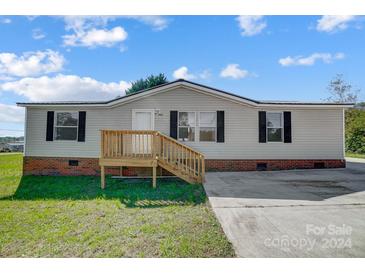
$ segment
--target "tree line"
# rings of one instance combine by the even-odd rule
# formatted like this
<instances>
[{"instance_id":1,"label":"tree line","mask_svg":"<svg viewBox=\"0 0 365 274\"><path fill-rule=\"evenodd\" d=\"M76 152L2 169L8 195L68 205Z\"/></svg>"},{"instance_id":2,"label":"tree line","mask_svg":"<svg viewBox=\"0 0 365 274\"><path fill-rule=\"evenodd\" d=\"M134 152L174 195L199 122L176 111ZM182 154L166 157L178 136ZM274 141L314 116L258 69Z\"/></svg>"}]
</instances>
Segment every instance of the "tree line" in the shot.
<instances>
[{"instance_id":1,"label":"tree line","mask_svg":"<svg viewBox=\"0 0 365 274\"><path fill-rule=\"evenodd\" d=\"M338 74L329 82L328 89L331 95L327 100L327 101L339 103L353 103L356 107L345 110L345 141L346 151L361 154L365 154L365 102L358 102L358 96L360 93L360 89L354 89L352 85L345 81L342 74Z\"/></svg>"}]
</instances>

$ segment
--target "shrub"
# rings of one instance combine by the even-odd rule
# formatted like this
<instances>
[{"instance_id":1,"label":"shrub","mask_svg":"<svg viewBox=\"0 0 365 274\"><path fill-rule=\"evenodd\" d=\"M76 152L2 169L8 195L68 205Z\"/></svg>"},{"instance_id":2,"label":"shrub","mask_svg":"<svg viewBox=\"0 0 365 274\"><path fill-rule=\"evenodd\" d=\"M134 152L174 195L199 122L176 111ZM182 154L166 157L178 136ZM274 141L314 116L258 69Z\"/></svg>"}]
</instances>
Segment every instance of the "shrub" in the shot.
<instances>
[{"instance_id":1,"label":"shrub","mask_svg":"<svg viewBox=\"0 0 365 274\"><path fill-rule=\"evenodd\" d=\"M357 153L365 153L365 111L358 109L351 109L346 111L346 129L345 133L346 137L346 151Z\"/></svg>"}]
</instances>

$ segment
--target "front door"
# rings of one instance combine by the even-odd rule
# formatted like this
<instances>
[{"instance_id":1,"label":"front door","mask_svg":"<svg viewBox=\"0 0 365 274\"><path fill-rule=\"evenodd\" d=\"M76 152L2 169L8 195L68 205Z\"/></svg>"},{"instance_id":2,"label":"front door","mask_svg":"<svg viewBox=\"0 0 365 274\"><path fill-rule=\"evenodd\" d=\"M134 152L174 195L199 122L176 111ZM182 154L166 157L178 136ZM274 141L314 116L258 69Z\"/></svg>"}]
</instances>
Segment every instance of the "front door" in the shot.
<instances>
[{"instance_id":1,"label":"front door","mask_svg":"<svg viewBox=\"0 0 365 274\"><path fill-rule=\"evenodd\" d=\"M154 110L144 110L134 109L132 115L132 130L154 130ZM152 150L152 140L151 135L133 135L132 142L133 152L136 154L150 154Z\"/></svg>"}]
</instances>

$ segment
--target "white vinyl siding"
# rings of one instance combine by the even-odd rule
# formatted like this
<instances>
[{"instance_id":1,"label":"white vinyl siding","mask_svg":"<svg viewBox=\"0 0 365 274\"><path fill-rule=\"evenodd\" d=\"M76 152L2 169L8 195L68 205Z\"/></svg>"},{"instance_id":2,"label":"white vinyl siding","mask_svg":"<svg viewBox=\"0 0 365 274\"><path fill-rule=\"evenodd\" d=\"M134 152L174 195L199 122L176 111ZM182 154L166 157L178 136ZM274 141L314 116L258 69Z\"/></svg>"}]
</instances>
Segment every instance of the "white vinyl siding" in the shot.
<instances>
[{"instance_id":1,"label":"white vinyl siding","mask_svg":"<svg viewBox=\"0 0 365 274\"><path fill-rule=\"evenodd\" d=\"M72 107L68 108L60 107L44 108L28 107L27 116L26 156L73 157L99 157L100 151L100 129L132 129L132 109L154 109L159 110L159 115L155 115L155 129L169 135L170 119L170 110L199 112L200 111L225 110L225 143L207 142L199 142L199 132L197 132L195 142L187 142L188 145L204 153L207 159L343 159L343 113L342 109L287 108L283 109L255 108L194 91L186 88L177 88L177 89L157 94L125 104L111 108L97 108L88 107L80 108ZM46 142L46 130L47 110L62 111L87 111L86 142L78 142L60 141ZM275 142L265 143L258 143L258 114L259 110L276 112L281 111L292 111L292 143Z\"/></svg>"}]
</instances>

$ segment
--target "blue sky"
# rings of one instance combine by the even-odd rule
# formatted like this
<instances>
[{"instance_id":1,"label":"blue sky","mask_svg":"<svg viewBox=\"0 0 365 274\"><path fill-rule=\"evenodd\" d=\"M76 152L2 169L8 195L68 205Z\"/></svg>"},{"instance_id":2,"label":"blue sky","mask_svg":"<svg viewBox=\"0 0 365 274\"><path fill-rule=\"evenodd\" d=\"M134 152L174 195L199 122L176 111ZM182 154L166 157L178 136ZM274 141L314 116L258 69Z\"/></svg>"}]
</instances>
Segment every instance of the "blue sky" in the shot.
<instances>
[{"instance_id":1,"label":"blue sky","mask_svg":"<svg viewBox=\"0 0 365 274\"><path fill-rule=\"evenodd\" d=\"M338 73L342 73L353 86L363 90L360 99L365 100L364 54L365 34L363 16L268 16L258 17L218 16L173 16L93 17L40 17L0 16L0 136L9 135L21 135L23 127L23 110L14 106L17 101L109 99L124 93L130 82L150 74L165 73L169 80L184 78L255 99L319 101L329 96L326 87L329 81Z\"/></svg>"}]
</instances>

